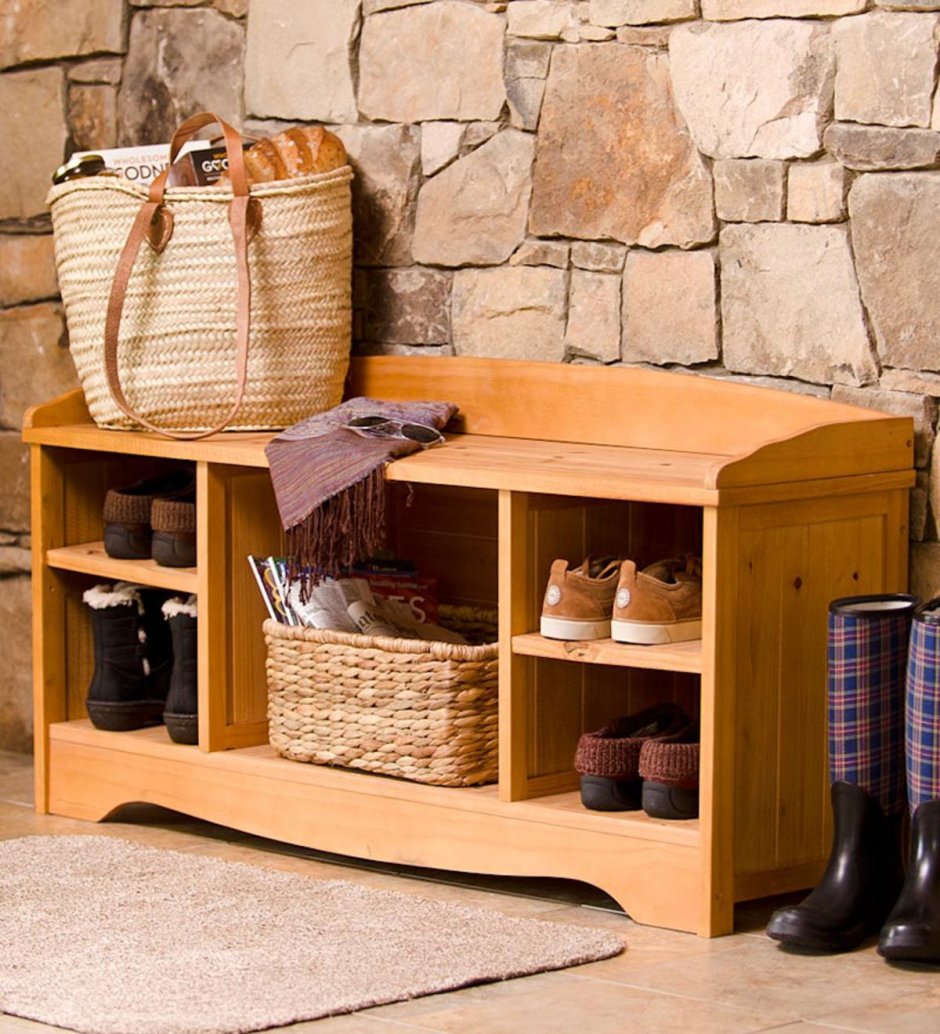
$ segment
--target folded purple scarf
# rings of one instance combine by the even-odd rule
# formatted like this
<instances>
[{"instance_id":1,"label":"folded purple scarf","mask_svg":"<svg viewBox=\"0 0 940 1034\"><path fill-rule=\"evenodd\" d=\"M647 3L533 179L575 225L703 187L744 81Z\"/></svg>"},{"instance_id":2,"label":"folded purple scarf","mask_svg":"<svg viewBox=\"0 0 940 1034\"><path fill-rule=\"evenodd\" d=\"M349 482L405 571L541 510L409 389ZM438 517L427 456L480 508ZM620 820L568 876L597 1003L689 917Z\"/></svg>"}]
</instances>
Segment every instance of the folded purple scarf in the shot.
<instances>
[{"instance_id":1,"label":"folded purple scarf","mask_svg":"<svg viewBox=\"0 0 940 1034\"><path fill-rule=\"evenodd\" d=\"M294 425L273 438L265 449L294 577L299 574L307 586L375 553L385 542L385 463L421 449L420 443L405 439L362 437L342 426L354 417L377 414L394 421L426 424L442 430L459 408L450 402L419 402L397 403L358 397Z\"/></svg>"}]
</instances>

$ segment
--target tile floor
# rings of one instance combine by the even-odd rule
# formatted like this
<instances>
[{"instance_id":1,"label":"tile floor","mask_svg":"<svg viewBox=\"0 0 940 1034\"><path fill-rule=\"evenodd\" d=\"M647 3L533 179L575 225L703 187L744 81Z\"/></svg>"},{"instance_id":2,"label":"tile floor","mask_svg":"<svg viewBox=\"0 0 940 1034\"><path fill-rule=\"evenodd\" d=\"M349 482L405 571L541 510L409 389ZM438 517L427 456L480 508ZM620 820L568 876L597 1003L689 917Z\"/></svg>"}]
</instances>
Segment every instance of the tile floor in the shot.
<instances>
[{"instance_id":1,"label":"tile floor","mask_svg":"<svg viewBox=\"0 0 940 1034\"><path fill-rule=\"evenodd\" d=\"M88 833L114 835L150 845L289 870L318 878L339 878L438 899L478 905L513 914L615 930L623 934L629 947L622 956L576 968L442 994L279 1029L312 1034L541 1034L698 1034L776 1031L821 1034L828 1031L877 1032L881 1034L929 1034L940 1031L940 967L888 966L869 944L849 955L826 957L786 954L762 934L774 902L758 902L739 909L735 934L712 940L639 926L615 910L602 894L582 885L556 881L478 878L363 864L273 843L145 805L126 806L115 819L99 825L35 814L32 810L32 770L29 758L0 752L0 838L42 834ZM58 1029L0 1013L0 1034L38 1034Z\"/></svg>"}]
</instances>

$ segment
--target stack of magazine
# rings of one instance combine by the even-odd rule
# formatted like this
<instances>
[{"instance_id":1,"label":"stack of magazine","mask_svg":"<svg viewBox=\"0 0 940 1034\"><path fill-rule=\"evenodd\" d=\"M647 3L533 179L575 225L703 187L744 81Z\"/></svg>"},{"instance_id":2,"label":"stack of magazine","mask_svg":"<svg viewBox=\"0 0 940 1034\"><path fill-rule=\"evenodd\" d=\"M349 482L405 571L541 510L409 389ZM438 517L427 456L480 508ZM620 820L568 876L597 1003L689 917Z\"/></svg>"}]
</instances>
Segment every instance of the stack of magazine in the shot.
<instances>
[{"instance_id":1,"label":"stack of magazine","mask_svg":"<svg viewBox=\"0 0 940 1034\"><path fill-rule=\"evenodd\" d=\"M311 588L304 599L299 581L288 579L286 558L249 556L248 560L271 618L285 624L377 636L441 641L458 644L468 643L464 636L437 624L436 586L433 579L421 579L411 570L391 569L384 566L368 566L339 578L325 578Z\"/></svg>"}]
</instances>

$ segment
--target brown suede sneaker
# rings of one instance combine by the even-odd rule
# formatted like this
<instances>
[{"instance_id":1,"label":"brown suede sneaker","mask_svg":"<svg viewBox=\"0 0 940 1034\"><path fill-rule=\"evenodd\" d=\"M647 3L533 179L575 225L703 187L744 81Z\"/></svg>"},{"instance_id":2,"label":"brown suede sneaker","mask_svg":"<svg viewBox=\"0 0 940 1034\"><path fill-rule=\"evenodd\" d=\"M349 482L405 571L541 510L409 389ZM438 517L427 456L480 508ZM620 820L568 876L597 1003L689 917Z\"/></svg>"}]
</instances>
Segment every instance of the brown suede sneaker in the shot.
<instances>
[{"instance_id":1,"label":"brown suede sneaker","mask_svg":"<svg viewBox=\"0 0 940 1034\"><path fill-rule=\"evenodd\" d=\"M543 602L540 626L541 635L549 638L567 640L592 640L610 637L610 619L621 561L617 558L588 556L578 568L569 570L567 561L559 558L553 562Z\"/></svg>"},{"instance_id":2,"label":"brown suede sneaker","mask_svg":"<svg viewBox=\"0 0 940 1034\"><path fill-rule=\"evenodd\" d=\"M638 573L634 561L623 560L612 613L611 636L617 642L640 644L662 644L701 638L702 594L701 561L691 555L656 562Z\"/></svg>"}]
</instances>

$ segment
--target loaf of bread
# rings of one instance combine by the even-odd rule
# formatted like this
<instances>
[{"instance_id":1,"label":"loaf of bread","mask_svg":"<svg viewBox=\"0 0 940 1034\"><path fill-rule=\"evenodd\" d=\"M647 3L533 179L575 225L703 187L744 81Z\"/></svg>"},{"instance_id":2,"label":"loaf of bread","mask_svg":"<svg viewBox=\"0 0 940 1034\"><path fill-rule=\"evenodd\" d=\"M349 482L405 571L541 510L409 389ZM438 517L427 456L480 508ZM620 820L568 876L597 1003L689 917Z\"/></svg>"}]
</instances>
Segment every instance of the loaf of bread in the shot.
<instances>
[{"instance_id":1,"label":"loaf of bread","mask_svg":"<svg viewBox=\"0 0 940 1034\"><path fill-rule=\"evenodd\" d=\"M304 126L292 128L277 134L269 139L261 139L244 152L244 160L249 184L268 182L330 171L347 164L347 155L344 146L337 136L321 126Z\"/></svg>"}]
</instances>

